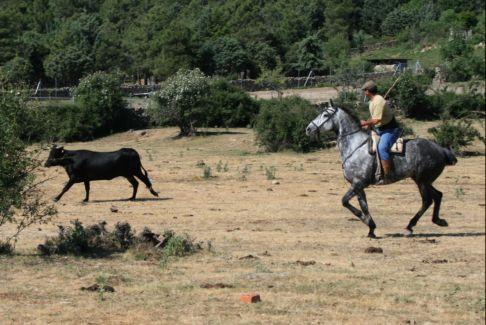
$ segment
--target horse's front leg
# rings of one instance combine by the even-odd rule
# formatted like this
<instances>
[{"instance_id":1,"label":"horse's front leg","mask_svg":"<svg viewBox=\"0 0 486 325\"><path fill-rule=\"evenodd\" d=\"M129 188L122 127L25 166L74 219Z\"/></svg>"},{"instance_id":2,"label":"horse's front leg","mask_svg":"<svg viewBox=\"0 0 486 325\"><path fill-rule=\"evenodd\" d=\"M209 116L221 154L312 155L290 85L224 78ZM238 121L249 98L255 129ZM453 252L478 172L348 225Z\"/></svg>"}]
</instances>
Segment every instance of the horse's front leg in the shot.
<instances>
[{"instance_id":1,"label":"horse's front leg","mask_svg":"<svg viewBox=\"0 0 486 325\"><path fill-rule=\"evenodd\" d=\"M369 232L368 237L372 238L376 238L374 231L376 227L376 225L369 212L368 207L366 196L364 190L361 190L358 194L358 201L360 205L361 209L363 213L360 218L369 228Z\"/></svg>"},{"instance_id":2,"label":"horse's front leg","mask_svg":"<svg viewBox=\"0 0 486 325\"><path fill-rule=\"evenodd\" d=\"M362 189L356 189L352 188L343 196L342 201L343 206L350 210L350 211L364 223L369 226L369 230L368 237L372 238L376 238L374 231L376 227L374 222L369 214L367 210L366 198ZM361 206L363 209L362 202L365 202L366 212L363 212L353 206L348 202L357 194Z\"/></svg>"}]
</instances>

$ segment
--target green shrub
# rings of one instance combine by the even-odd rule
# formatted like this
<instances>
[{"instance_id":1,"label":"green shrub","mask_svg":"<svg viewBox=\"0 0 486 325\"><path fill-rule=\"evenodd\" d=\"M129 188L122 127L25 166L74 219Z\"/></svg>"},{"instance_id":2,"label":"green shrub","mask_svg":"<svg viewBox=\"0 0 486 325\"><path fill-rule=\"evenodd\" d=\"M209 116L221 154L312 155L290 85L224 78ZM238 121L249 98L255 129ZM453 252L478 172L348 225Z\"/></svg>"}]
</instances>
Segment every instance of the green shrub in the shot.
<instances>
[{"instance_id":1,"label":"green shrub","mask_svg":"<svg viewBox=\"0 0 486 325\"><path fill-rule=\"evenodd\" d=\"M216 79L211 81L198 70L192 71L181 71L167 81L164 88L154 96L153 104L149 108L149 113L152 123L159 126L179 126L182 135L195 134L197 127L245 127L252 124L259 110L259 103L251 98L247 93L223 79ZM182 95L178 95L178 89L185 89ZM183 99L184 95L188 99Z\"/></svg>"},{"instance_id":2,"label":"green shrub","mask_svg":"<svg viewBox=\"0 0 486 325\"><path fill-rule=\"evenodd\" d=\"M402 8L397 8L389 13L388 13L381 26L382 31L386 35L396 35L401 31L412 25L414 21L413 13Z\"/></svg>"},{"instance_id":3,"label":"green shrub","mask_svg":"<svg viewBox=\"0 0 486 325\"><path fill-rule=\"evenodd\" d=\"M124 119L126 119L128 110L121 91L121 80L118 75L102 72L96 72L82 79L74 91L75 103L80 109L75 111L76 116L74 118L80 119L81 129L80 136L83 138L107 135L120 130L125 126Z\"/></svg>"},{"instance_id":4,"label":"green shrub","mask_svg":"<svg viewBox=\"0 0 486 325\"><path fill-rule=\"evenodd\" d=\"M153 122L158 125L175 125L179 127L181 136L196 135L196 127L201 125L201 121L204 120L203 112L205 111L204 106L205 101L209 88L209 83L208 79L199 69L191 70L185 70L181 69L174 75L170 77L165 81L161 90L154 95L155 105L151 109L149 113Z\"/></svg>"},{"instance_id":5,"label":"green shrub","mask_svg":"<svg viewBox=\"0 0 486 325\"><path fill-rule=\"evenodd\" d=\"M388 99L392 101L395 106L400 109L403 114L407 117L419 119L428 119L437 116L438 112L428 105L426 91L431 81L430 77L426 75L413 75L409 73L404 73L393 89L388 93ZM387 79L378 81L378 89L380 94L385 95L395 80L391 79Z\"/></svg>"},{"instance_id":6,"label":"green shrub","mask_svg":"<svg viewBox=\"0 0 486 325\"><path fill-rule=\"evenodd\" d=\"M485 113L485 103L484 96L479 94L467 93L463 95L459 95L449 91L443 91L427 97L428 98L429 106L434 108L434 110L442 113L445 118L457 118L481 116L479 112Z\"/></svg>"},{"instance_id":7,"label":"green shrub","mask_svg":"<svg viewBox=\"0 0 486 325\"><path fill-rule=\"evenodd\" d=\"M123 222L117 223L112 231L106 230L106 222L102 222L85 227L78 220L74 220L71 226L67 227L59 226L58 236L47 239L44 244L38 245L38 251L44 255L71 255L89 257L100 257L119 252L129 252L137 259L159 258L165 260L170 257L178 257L188 255L194 253L202 247L196 243L186 235L176 235L172 230L167 230L161 235L153 233L150 229L145 228L137 235L135 235L129 223Z\"/></svg>"},{"instance_id":8,"label":"green shrub","mask_svg":"<svg viewBox=\"0 0 486 325\"><path fill-rule=\"evenodd\" d=\"M256 120L255 127L257 135L257 140L259 144L266 148L266 150L274 152L286 149L292 149L296 151L306 152L314 148L318 148L326 146L324 140L328 139L328 135L322 135L326 138L319 140L312 139L305 134L305 130L307 126L317 115L317 111L314 105L304 99L297 97L292 97L288 98L261 101L261 108Z\"/></svg>"},{"instance_id":9,"label":"green shrub","mask_svg":"<svg viewBox=\"0 0 486 325\"><path fill-rule=\"evenodd\" d=\"M191 239L186 235L177 235L171 231L166 231L163 236L166 240L166 243L163 249L164 256L165 258L172 257L181 257L195 253L197 250L197 245L194 244L192 239Z\"/></svg>"},{"instance_id":10,"label":"green shrub","mask_svg":"<svg viewBox=\"0 0 486 325\"><path fill-rule=\"evenodd\" d=\"M0 89L0 208L0 228L7 224L12 225L13 233L7 232L0 232L7 235L6 239L0 240L3 252L12 251L19 234L32 224L45 222L56 213L54 208L44 200L34 173L41 163L32 157L37 153L28 150L26 145L21 139L22 134L25 127L24 120L27 110L25 98L22 97L18 91Z\"/></svg>"},{"instance_id":11,"label":"green shrub","mask_svg":"<svg viewBox=\"0 0 486 325\"><path fill-rule=\"evenodd\" d=\"M429 129L428 132L432 134L438 144L444 147L451 148L458 152L462 148L471 144L475 139L479 139L484 141L484 138L480 135L479 131L474 128L471 120L462 119L460 120L443 120L439 126L435 127Z\"/></svg>"},{"instance_id":12,"label":"green shrub","mask_svg":"<svg viewBox=\"0 0 486 325\"><path fill-rule=\"evenodd\" d=\"M440 50L442 58L446 61L445 68L446 80L452 82L467 81L474 77L476 77L484 80L485 68L485 63L484 50L475 51L471 43L465 40L461 32L457 30L453 32L453 37L449 40L443 43Z\"/></svg>"},{"instance_id":13,"label":"green shrub","mask_svg":"<svg viewBox=\"0 0 486 325\"><path fill-rule=\"evenodd\" d=\"M24 125L22 138L31 141L67 141L90 140L96 137L110 134L114 132L145 127L148 123L146 118L140 113L127 108L119 88L120 82L117 76L99 72L84 78L75 91L75 101L50 102L31 105L24 114Z\"/></svg>"},{"instance_id":14,"label":"green shrub","mask_svg":"<svg viewBox=\"0 0 486 325\"><path fill-rule=\"evenodd\" d=\"M255 118L259 110L258 102L250 97L247 93L239 88L232 85L227 81L223 79L217 79L209 83L209 93L204 103L203 112L200 123L201 126L214 127L245 127L253 124Z\"/></svg>"},{"instance_id":15,"label":"green shrub","mask_svg":"<svg viewBox=\"0 0 486 325\"><path fill-rule=\"evenodd\" d=\"M27 60L21 57L17 56L11 60L5 63L3 67L1 67L2 73L4 77L5 81L14 84L19 84L26 83L32 81L33 73L34 75L34 70L32 64Z\"/></svg>"},{"instance_id":16,"label":"green shrub","mask_svg":"<svg viewBox=\"0 0 486 325\"><path fill-rule=\"evenodd\" d=\"M445 66L445 70L446 80L450 82L455 82L468 81L474 78L484 79L485 64L484 53L483 51L483 55L478 55L470 53L465 55L454 58L446 62Z\"/></svg>"}]
</instances>

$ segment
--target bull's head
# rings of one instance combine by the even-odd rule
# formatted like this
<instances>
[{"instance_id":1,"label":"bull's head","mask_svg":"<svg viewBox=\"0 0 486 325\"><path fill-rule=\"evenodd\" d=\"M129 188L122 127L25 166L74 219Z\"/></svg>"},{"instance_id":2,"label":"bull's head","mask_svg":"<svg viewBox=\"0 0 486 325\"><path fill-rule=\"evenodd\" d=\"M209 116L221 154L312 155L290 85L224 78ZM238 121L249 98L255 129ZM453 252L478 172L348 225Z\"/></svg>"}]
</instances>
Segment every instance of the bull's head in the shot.
<instances>
[{"instance_id":1,"label":"bull's head","mask_svg":"<svg viewBox=\"0 0 486 325\"><path fill-rule=\"evenodd\" d=\"M47 160L45 163L45 167L57 166L61 165L62 158L64 157L64 148L62 147L58 147L54 144L51 149Z\"/></svg>"}]
</instances>

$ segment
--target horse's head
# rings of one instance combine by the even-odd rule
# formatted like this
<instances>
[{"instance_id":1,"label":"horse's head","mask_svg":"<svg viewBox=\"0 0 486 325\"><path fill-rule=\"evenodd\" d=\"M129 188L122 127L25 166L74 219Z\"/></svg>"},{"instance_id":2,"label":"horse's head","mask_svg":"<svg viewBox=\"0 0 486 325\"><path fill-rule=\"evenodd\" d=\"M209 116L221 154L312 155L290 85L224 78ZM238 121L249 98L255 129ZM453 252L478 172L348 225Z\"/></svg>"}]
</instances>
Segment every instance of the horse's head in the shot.
<instances>
[{"instance_id":1,"label":"horse's head","mask_svg":"<svg viewBox=\"0 0 486 325\"><path fill-rule=\"evenodd\" d=\"M338 108L329 106L321 113L308 125L306 129L306 133L309 137L320 133L329 131L333 129L333 123L332 118L337 112Z\"/></svg>"}]
</instances>

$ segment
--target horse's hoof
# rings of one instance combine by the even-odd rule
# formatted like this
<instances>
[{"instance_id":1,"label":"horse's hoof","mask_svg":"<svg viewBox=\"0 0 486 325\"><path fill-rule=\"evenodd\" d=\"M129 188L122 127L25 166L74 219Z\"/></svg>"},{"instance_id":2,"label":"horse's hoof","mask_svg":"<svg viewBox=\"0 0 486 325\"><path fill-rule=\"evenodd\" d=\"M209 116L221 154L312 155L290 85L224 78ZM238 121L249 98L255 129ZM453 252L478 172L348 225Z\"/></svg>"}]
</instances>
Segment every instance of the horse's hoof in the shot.
<instances>
[{"instance_id":1,"label":"horse's hoof","mask_svg":"<svg viewBox=\"0 0 486 325\"><path fill-rule=\"evenodd\" d=\"M53 197L53 202L58 202L59 200L59 198L55 197L54 199Z\"/></svg>"},{"instance_id":2,"label":"horse's hoof","mask_svg":"<svg viewBox=\"0 0 486 325\"><path fill-rule=\"evenodd\" d=\"M129 198L128 201L134 201L137 199L133 197L131 198Z\"/></svg>"},{"instance_id":3,"label":"horse's hoof","mask_svg":"<svg viewBox=\"0 0 486 325\"><path fill-rule=\"evenodd\" d=\"M406 229L404 232L404 236L407 237L412 237L413 235L413 230L409 229Z\"/></svg>"},{"instance_id":4,"label":"horse's hoof","mask_svg":"<svg viewBox=\"0 0 486 325\"><path fill-rule=\"evenodd\" d=\"M370 232L368 235L369 238L376 239L377 238L375 234L373 233L375 232Z\"/></svg>"},{"instance_id":5,"label":"horse's hoof","mask_svg":"<svg viewBox=\"0 0 486 325\"><path fill-rule=\"evenodd\" d=\"M436 219L438 220L433 220L433 224L434 223L439 226L443 227L447 227L448 225L447 221L444 219Z\"/></svg>"}]
</instances>

